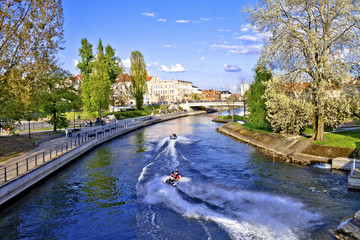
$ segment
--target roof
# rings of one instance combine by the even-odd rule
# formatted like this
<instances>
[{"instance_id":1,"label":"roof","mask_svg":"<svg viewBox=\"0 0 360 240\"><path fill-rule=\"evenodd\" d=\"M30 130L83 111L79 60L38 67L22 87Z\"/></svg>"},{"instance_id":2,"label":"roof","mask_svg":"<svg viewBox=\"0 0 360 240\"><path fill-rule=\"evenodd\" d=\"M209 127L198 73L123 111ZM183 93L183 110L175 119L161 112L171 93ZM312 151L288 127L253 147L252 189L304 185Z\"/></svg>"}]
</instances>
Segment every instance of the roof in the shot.
<instances>
[{"instance_id":1,"label":"roof","mask_svg":"<svg viewBox=\"0 0 360 240\"><path fill-rule=\"evenodd\" d=\"M77 81L82 82L82 79L81 74L78 74L78 75L71 77L70 78L72 82L76 82Z\"/></svg>"},{"instance_id":2,"label":"roof","mask_svg":"<svg viewBox=\"0 0 360 240\"><path fill-rule=\"evenodd\" d=\"M127 74L119 74L116 80L116 82L131 82L131 79L129 75Z\"/></svg>"}]
</instances>

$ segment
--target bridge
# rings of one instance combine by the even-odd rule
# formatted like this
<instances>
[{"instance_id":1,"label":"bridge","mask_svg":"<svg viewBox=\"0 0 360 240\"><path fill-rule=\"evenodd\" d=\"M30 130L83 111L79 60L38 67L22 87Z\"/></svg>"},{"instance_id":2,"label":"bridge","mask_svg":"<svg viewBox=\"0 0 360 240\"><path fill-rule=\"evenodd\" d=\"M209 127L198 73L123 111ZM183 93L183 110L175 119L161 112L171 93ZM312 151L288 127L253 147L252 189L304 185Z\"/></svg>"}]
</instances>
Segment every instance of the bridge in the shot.
<instances>
[{"instance_id":1,"label":"bridge","mask_svg":"<svg viewBox=\"0 0 360 240\"><path fill-rule=\"evenodd\" d=\"M194 108L204 107L207 108L220 108L224 107L233 106L237 108L243 108L244 106L244 101L239 101L228 104L226 101L210 102L205 102L188 102L180 104L180 108L181 107L185 110L190 111Z\"/></svg>"}]
</instances>

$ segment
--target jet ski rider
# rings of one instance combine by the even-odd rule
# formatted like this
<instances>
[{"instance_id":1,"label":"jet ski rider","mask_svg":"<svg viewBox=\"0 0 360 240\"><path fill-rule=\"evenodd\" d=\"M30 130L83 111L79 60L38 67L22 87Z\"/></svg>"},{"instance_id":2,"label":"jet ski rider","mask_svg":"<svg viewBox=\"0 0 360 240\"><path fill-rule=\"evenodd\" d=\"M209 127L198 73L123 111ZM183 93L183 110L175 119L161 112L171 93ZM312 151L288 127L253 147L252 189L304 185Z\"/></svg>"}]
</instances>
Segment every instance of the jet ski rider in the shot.
<instances>
[{"instance_id":1,"label":"jet ski rider","mask_svg":"<svg viewBox=\"0 0 360 240\"><path fill-rule=\"evenodd\" d=\"M170 182L173 183L180 180L180 176L177 169L170 175Z\"/></svg>"}]
</instances>

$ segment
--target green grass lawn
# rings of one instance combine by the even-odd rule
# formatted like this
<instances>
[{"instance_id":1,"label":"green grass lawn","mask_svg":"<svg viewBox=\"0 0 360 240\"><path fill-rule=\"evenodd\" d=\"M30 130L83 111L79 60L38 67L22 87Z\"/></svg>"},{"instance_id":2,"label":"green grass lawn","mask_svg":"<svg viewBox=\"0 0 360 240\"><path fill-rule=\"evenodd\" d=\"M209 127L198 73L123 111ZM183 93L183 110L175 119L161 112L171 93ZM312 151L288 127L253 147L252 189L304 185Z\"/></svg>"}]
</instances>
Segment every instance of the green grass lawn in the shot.
<instances>
[{"instance_id":1,"label":"green grass lawn","mask_svg":"<svg viewBox=\"0 0 360 240\"><path fill-rule=\"evenodd\" d=\"M313 143L327 146L332 146L350 148L355 148L360 149L360 130L355 130L357 131L348 131L333 133L325 133L324 136L324 141L322 142L318 141L314 141Z\"/></svg>"},{"instance_id":2,"label":"green grass lawn","mask_svg":"<svg viewBox=\"0 0 360 240\"><path fill-rule=\"evenodd\" d=\"M242 116L235 115L233 119L235 120L233 121L243 121L247 119ZM232 116L220 116L217 118L222 119L232 119Z\"/></svg>"}]
</instances>

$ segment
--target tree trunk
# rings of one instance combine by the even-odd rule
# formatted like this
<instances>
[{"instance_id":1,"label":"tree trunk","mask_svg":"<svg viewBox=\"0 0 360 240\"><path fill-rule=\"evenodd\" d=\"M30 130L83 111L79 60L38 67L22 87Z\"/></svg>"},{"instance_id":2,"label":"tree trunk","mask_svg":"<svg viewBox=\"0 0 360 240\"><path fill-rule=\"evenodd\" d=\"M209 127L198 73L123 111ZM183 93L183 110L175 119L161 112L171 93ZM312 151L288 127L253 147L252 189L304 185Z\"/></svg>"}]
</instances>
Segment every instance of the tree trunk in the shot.
<instances>
[{"instance_id":1,"label":"tree trunk","mask_svg":"<svg viewBox=\"0 0 360 240\"><path fill-rule=\"evenodd\" d=\"M31 133L30 129L31 125L30 120L28 120L29 133L28 136L30 140L31 138Z\"/></svg>"},{"instance_id":2,"label":"tree trunk","mask_svg":"<svg viewBox=\"0 0 360 240\"><path fill-rule=\"evenodd\" d=\"M56 132L57 130L56 124L57 126L56 121L56 112L57 111L53 112L53 120L54 118L53 123L53 131Z\"/></svg>"},{"instance_id":3,"label":"tree trunk","mask_svg":"<svg viewBox=\"0 0 360 240\"><path fill-rule=\"evenodd\" d=\"M314 113L313 120L313 132L312 139L315 141L323 141L324 139L324 116L318 113Z\"/></svg>"}]
</instances>

